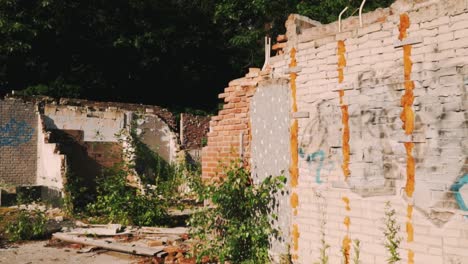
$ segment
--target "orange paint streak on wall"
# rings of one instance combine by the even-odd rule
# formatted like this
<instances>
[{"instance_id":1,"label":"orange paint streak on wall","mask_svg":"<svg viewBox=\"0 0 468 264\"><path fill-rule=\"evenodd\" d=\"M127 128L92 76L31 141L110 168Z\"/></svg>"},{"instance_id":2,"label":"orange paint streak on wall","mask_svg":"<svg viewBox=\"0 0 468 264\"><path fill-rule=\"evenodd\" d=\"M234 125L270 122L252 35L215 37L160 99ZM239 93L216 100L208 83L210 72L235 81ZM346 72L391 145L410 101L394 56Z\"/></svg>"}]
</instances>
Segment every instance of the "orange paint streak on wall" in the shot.
<instances>
[{"instance_id":1,"label":"orange paint streak on wall","mask_svg":"<svg viewBox=\"0 0 468 264\"><path fill-rule=\"evenodd\" d=\"M408 264L414 264L414 252L412 250L408 250Z\"/></svg>"},{"instance_id":2,"label":"orange paint streak on wall","mask_svg":"<svg viewBox=\"0 0 468 264\"><path fill-rule=\"evenodd\" d=\"M410 80L412 69L413 63L411 59L412 47L411 45L405 45L403 46L404 64L404 74L405 80Z\"/></svg>"},{"instance_id":3,"label":"orange paint streak on wall","mask_svg":"<svg viewBox=\"0 0 468 264\"><path fill-rule=\"evenodd\" d=\"M350 156L350 148L349 143L350 137L349 122L348 107L347 105L343 105L341 106L342 114L342 121L343 127L342 144L343 161L342 168L345 178L346 181L350 174L349 166Z\"/></svg>"},{"instance_id":4,"label":"orange paint streak on wall","mask_svg":"<svg viewBox=\"0 0 468 264\"><path fill-rule=\"evenodd\" d=\"M291 126L290 136L291 158L290 172L291 180L291 186L295 188L298 184L298 176L299 172L298 165L298 121L294 120L292 125Z\"/></svg>"},{"instance_id":5,"label":"orange paint streak on wall","mask_svg":"<svg viewBox=\"0 0 468 264\"><path fill-rule=\"evenodd\" d=\"M413 210L413 206L409 205L408 204L407 211L407 217L411 219L412 217Z\"/></svg>"},{"instance_id":6,"label":"orange paint streak on wall","mask_svg":"<svg viewBox=\"0 0 468 264\"><path fill-rule=\"evenodd\" d=\"M293 247L295 251L297 251L299 247L298 242L298 240L300 236L299 232L298 227L295 223L293 226L292 237L293 235Z\"/></svg>"},{"instance_id":7,"label":"orange paint streak on wall","mask_svg":"<svg viewBox=\"0 0 468 264\"><path fill-rule=\"evenodd\" d=\"M344 261L345 264L349 264L350 252L350 248L351 240L347 234L343 239L342 243L342 247L343 253L345 259Z\"/></svg>"},{"instance_id":8,"label":"orange paint streak on wall","mask_svg":"<svg viewBox=\"0 0 468 264\"><path fill-rule=\"evenodd\" d=\"M413 242L414 240L414 231L412 223L408 221L406 224L407 240L407 242Z\"/></svg>"},{"instance_id":9,"label":"orange paint streak on wall","mask_svg":"<svg viewBox=\"0 0 468 264\"><path fill-rule=\"evenodd\" d=\"M345 216L344 220L343 222L346 227L346 235L343 239L342 243L342 247L343 255L345 259L345 264L349 264L350 248L351 240L349 236L349 230L351 222L349 216ZM349 211L351 210L350 205L350 201L348 197L342 197L342 199L345 204L345 208L348 212Z\"/></svg>"},{"instance_id":10,"label":"orange paint streak on wall","mask_svg":"<svg viewBox=\"0 0 468 264\"><path fill-rule=\"evenodd\" d=\"M399 35L399 39L402 40L407 37L407 29L409 28L410 24L409 16L405 13L400 15L400 21L399 30L400 34Z\"/></svg>"},{"instance_id":11,"label":"orange paint streak on wall","mask_svg":"<svg viewBox=\"0 0 468 264\"><path fill-rule=\"evenodd\" d=\"M414 239L414 229L412 223L411 224L413 210L413 206L409 205L407 207L407 216L408 220L406 224L407 240L407 242L412 242Z\"/></svg>"},{"instance_id":12,"label":"orange paint streak on wall","mask_svg":"<svg viewBox=\"0 0 468 264\"><path fill-rule=\"evenodd\" d=\"M406 135L410 135L413 133L415 124L415 118L413 109L412 109L414 101L414 94L413 92L415 85L411 78L412 69L413 63L411 59L412 47L411 45L404 45L403 48L404 75L405 85L405 92L401 99L401 105L403 108L400 118L402 120L403 124L402 128L404 129ZM405 142L404 145L406 150L407 160L407 169L406 167L407 177L405 189L407 197L412 197L415 189L415 160L412 154L414 146L414 142ZM409 243L414 241L414 228L412 222L413 206L408 204L407 211L407 220L406 224L407 242ZM410 25L410 20L407 14L400 14L399 37L401 41L407 37L407 30ZM414 253L410 248L408 251L408 264L414 264Z\"/></svg>"},{"instance_id":13,"label":"orange paint streak on wall","mask_svg":"<svg viewBox=\"0 0 468 264\"><path fill-rule=\"evenodd\" d=\"M290 68L296 67L297 65L296 54L297 52L295 48L292 48L290 52L290 55L291 61L289 65Z\"/></svg>"},{"instance_id":14,"label":"orange paint streak on wall","mask_svg":"<svg viewBox=\"0 0 468 264\"><path fill-rule=\"evenodd\" d=\"M291 196L290 201L291 205L294 210L294 215L297 215L297 209L296 209L299 203L299 199L297 193L295 192L293 192Z\"/></svg>"},{"instance_id":15,"label":"orange paint streak on wall","mask_svg":"<svg viewBox=\"0 0 468 264\"><path fill-rule=\"evenodd\" d=\"M297 74L295 73L290 73L291 90L292 98L292 110L293 112L297 112L297 100L296 96L297 90L296 82Z\"/></svg>"},{"instance_id":16,"label":"orange paint streak on wall","mask_svg":"<svg viewBox=\"0 0 468 264\"><path fill-rule=\"evenodd\" d=\"M341 41L338 41L338 69L343 69L346 65L345 53L346 51L345 44L343 40L339 40Z\"/></svg>"},{"instance_id":17,"label":"orange paint streak on wall","mask_svg":"<svg viewBox=\"0 0 468 264\"><path fill-rule=\"evenodd\" d=\"M343 70L346 65L346 60L344 55L346 51L344 41L338 41L338 77L339 83L342 83L344 79L344 77Z\"/></svg>"},{"instance_id":18,"label":"orange paint streak on wall","mask_svg":"<svg viewBox=\"0 0 468 264\"><path fill-rule=\"evenodd\" d=\"M296 118L291 124L290 131L290 138L291 160L291 164L289 169L291 180L291 187L294 189L298 184L299 171L298 166L299 155L298 142L298 122ZM297 100L296 95L297 91L296 82L297 74L291 71L290 76L290 81L292 104L292 113L297 112ZM292 233L293 246L293 250L297 252L299 248L299 229L297 224L293 224ZM294 216L298 215L297 214L297 209L299 202L299 198L297 193L293 189L290 200L293 211ZM297 66L296 53L296 49L292 48L290 52L290 59L289 69L293 68ZM293 259L296 260L299 258L297 254L291 254Z\"/></svg>"},{"instance_id":19,"label":"orange paint streak on wall","mask_svg":"<svg viewBox=\"0 0 468 264\"><path fill-rule=\"evenodd\" d=\"M350 211L350 204L349 206L350 201L348 197L342 197L343 202L346 204L346 210L349 211Z\"/></svg>"},{"instance_id":20,"label":"orange paint streak on wall","mask_svg":"<svg viewBox=\"0 0 468 264\"><path fill-rule=\"evenodd\" d=\"M344 220L344 224L347 228L348 230L350 225L350 220L349 216L346 216Z\"/></svg>"},{"instance_id":21,"label":"orange paint streak on wall","mask_svg":"<svg viewBox=\"0 0 468 264\"><path fill-rule=\"evenodd\" d=\"M337 91L339 92L340 105L342 105L343 104L344 90Z\"/></svg>"},{"instance_id":22,"label":"orange paint streak on wall","mask_svg":"<svg viewBox=\"0 0 468 264\"><path fill-rule=\"evenodd\" d=\"M339 83L342 83L344 79L344 76L343 69L338 69L338 77Z\"/></svg>"},{"instance_id":23,"label":"orange paint streak on wall","mask_svg":"<svg viewBox=\"0 0 468 264\"><path fill-rule=\"evenodd\" d=\"M401 105L403 108L400 118L403 123L403 129L405 130L405 134L409 135L413 132L414 128L414 113L412 107L414 100L414 95L413 90L415 86L413 81L411 81L412 62L410 57L411 55L411 45L406 45L403 47L404 53L404 68L405 88L405 92L401 100Z\"/></svg>"},{"instance_id":24,"label":"orange paint streak on wall","mask_svg":"<svg viewBox=\"0 0 468 264\"><path fill-rule=\"evenodd\" d=\"M342 140L342 146L343 160L342 169L346 181L350 174L349 166L350 156L350 149L349 142L350 136L349 125L349 121L348 106L343 104L344 90L340 90L339 93L340 99L340 103L342 114L343 133ZM345 54L346 50L344 41L340 40L337 45L338 67L338 82L341 83L344 81L344 68L346 65L346 61Z\"/></svg>"},{"instance_id":25,"label":"orange paint streak on wall","mask_svg":"<svg viewBox=\"0 0 468 264\"><path fill-rule=\"evenodd\" d=\"M291 161L290 169L291 183L291 187L296 187L298 184L299 169L298 168L298 121L294 120L292 124L290 129L290 133ZM296 94L297 90L296 83L297 73L290 73L290 79L292 102L292 111L297 113L297 101ZM296 55L296 51L294 47L290 53L291 63L290 61L289 67L292 68L297 66Z\"/></svg>"},{"instance_id":26,"label":"orange paint streak on wall","mask_svg":"<svg viewBox=\"0 0 468 264\"><path fill-rule=\"evenodd\" d=\"M414 145L414 143L410 142L405 142L404 144L406 149L407 157L407 179L405 189L406 194L408 197L412 197L415 187L415 160L413 156L412 157L412 152Z\"/></svg>"}]
</instances>

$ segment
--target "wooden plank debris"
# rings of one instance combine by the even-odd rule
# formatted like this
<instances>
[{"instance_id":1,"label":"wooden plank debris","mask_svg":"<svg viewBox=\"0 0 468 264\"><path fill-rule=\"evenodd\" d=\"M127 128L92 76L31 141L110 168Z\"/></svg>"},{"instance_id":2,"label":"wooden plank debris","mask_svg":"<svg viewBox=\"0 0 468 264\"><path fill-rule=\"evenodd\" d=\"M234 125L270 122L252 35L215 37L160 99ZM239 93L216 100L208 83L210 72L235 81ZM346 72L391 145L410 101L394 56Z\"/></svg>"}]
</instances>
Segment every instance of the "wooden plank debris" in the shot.
<instances>
[{"instance_id":1,"label":"wooden plank debris","mask_svg":"<svg viewBox=\"0 0 468 264\"><path fill-rule=\"evenodd\" d=\"M151 227L142 227L137 231L143 233L156 234L181 235L189 233L189 229L184 227L169 228Z\"/></svg>"},{"instance_id":2,"label":"wooden plank debris","mask_svg":"<svg viewBox=\"0 0 468 264\"><path fill-rule=\"evenodd\" d=\"M137 255L148 256L154 256L159 253L163 251L165 247L164 246L156 247L145 247L137 246L134 244L125 244L117 243L107 240L100 240L84 237L80 237L76 235L72 235L63 233L57 233L53 234L54 238L67 242L73 243L77 243L90 246L98 247L109 250Z\"/></svg>"},{"instance_id":3,"label":"wooden plank debris","mask_svg":"<svg viewBox=\"0 0 468 264\"><path fill-rule=\"evenodd\" d=\"M111 224L107 225L95 225L89 228L75 228L68 231L65 233L72 235L87 235L106 236L112 236L125 234L129 234L131 232L120 232L122 228L123 227L119 224Z\"/></svg>"}]
</instances>

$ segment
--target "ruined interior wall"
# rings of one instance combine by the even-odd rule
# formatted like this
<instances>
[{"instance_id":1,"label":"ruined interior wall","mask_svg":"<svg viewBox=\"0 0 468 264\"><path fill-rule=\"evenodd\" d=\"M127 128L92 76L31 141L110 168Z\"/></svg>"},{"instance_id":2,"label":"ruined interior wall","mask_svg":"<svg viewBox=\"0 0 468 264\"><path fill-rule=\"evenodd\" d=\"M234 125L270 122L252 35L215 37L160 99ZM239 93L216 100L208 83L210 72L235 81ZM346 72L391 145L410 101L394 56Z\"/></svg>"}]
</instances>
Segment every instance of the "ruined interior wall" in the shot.
<instances>
[{"instance_id":1,"label":"ruined interior wall","mask_svg":"<svg viewBox=\"0 0 468 264\"><path fill-rule=\"evenodd\" d=\"M174 162L179 150L177 134L174 130L176 122L171 113L164 109L154 106L147 106L131 104L96 102L72 99L63 99L56 101L50 98L40 97L28 98L8 97L4 100L0 100L0 180L13 185L42 185L62 190L67 170L70 174L93 182L96 176L101 174L103 168L108 168L123 161L124 148L122 132L126 131L133 125L141 137L141 141L167 161ZM132 123L133 116L141 117Z\"/></svg>"},{"instance_id":2,"label":"ruined interior wall","mask_svg":"<svg viewBox=\"0 0 468 264\"><path fill-rule=\"evenodd\" d=\"M389 255L383 243L385 237L382 231L385 201L390 201L396 210L398 222L402 228L399 234L403 239L400 251L404 263L468 263L466 246L468 226L465 217L467 190L467 132L468 28L468 0L443 1L399 1L386 9L381 9L363 15L363 27L359 28L359 18L353 17L342 21L342 32L338 32L338 22L327 25L310 24L306 27L301 27L305 20L298 16L291 16L287 23L289 40L286 53L272 58L273 76L290 78L291 98L297 101L296 115L298 136L291 135L291 146L297 146L297 154L292 153L290 172L298 171L298 178L291 192L292 215L291 232L291 252L296 263L309 263L319 259L323 230L325 242L332 247L328 250L331 264L343 261L342 250L353 255L350 240L361 240L361 259L363 263L385 263ZM294 133L294 121L291 128Z\"/></svg>"},{"instance_id":3,"label":"ruined interior wall","mask_svg":"<svg viewBox=\"0 0 468 264\"><path fill-rule=\"evenodd\" d=\"M84 135L83 141L88 142L117 142L118 140L116 134L120 133L125 124L125 116L123 111L112 108L104 111L91 107L72 106L64 105L57 105L47 104L44 108L44 119L47 130L52 130L56 129L63 130L78 130L83 131Z\"/></svg>"},{"instance_id":4,"label":"ruined interior wall","mask_svg":"<svg viewBox=\"0 0 468 264\"><path fill-rule=\"evenodd\" d=\"M38 140L37 143L37 163L36 184L39 185L51 187L62 191L65 177L66 167L65 155L61 154L58 147L56 143L49 143L49 135L46 130L41 117L38 118L37 133Z\"/></svg>"},{"instance_id":5,"label":"ruined interior wall","mask_svg":"<svg viewBox=\"0 0 468 264\"><path fill-rule=\"evenodd\" d=\"M174 162L179 148L177 135L171 128L171 124L166 123L164 119L156 114L154 108L147 108L137 109L130 105L129 109L125 108L119 108L126 106L119 103L119 107L111 106L104 107L94 102L84 106L82 101L80 106L68 105L58 105L48 104L44 106L45 123L48 130L72 130L83 131L83 142L109 142L118 143L123 130L133 126L143 143L147 144L149 148L157 153L168 162Z\"/></svg>"},{"instance_id":6,"label":"ruined interior wall","mask_svg":"<svg viewBox=\"0 0 468 264\"><path fill-rule=\"evenodd\" d=\"M140 115L136 120L136 131L142 142L146 144L150 149L162 157L166 161L170 163L176 162L177 153L179 150L179 146L177 138L177 134L171 130L169 126L161 119L156 115L145 113L147 114Z\"/></svg>"},{"instance_id":7,"label":"ruined interior wall","mask_svg":"<svg viewBox=\"0 0 468 264\"><path fill-rule=\"evenodd\" d=\"M4 100L0 100L0 181L14 185L34 185L36 181L37 149L37 130L38 115L36 107L33 103L25 102L21 100L9 99Z\"/></svg>"}]
</instances>

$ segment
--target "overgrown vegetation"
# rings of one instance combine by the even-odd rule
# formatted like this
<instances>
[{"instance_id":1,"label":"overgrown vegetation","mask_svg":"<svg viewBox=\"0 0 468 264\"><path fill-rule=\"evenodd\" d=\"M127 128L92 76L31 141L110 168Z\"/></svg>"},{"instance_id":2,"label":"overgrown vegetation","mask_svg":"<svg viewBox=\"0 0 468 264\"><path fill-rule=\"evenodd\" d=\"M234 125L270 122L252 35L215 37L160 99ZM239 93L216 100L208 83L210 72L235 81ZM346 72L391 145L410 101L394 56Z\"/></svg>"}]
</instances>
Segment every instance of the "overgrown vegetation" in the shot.
<instances>
[{"instance_id":1,"label":"overgrown vegetation","mask_svg":"<svg viewBox=\"0 0 468 264\"><path fill-rule=\"evenodd\" d=\"M66 181L64 185L64 190L65 194L64 201L64 209L67 214L71 216L80 214L84 213L84 209L86 208L86 205L95 199L94 193L89 191L89 188L82 178L78 177L68 170L66 174Z\"/></svg>"},{"instance_id":2,"label":"overgrown vegetation","mask_svg":"<svg viewBox=\"0 0 468 264\"><path fill-rule=\"evenodd\" d=\"M320 242L321 246L319 249L320 253L320 257L318 262L315 262L315 264L329 264L328 250L330 246L326 241L326 237L325 230L327 221L326 218L326 201L322 195L318 191L317 193L316 191L315 196L317 200L317 205L320 216Z\"/></svg>"},{"instance_id":3,"label":"overgrown vegetation","mask_svg":"<svg viewBox=\"0 0 468 264\"><path fill-rule=\"evenodd\" d=\"M97 194L96 201L87 205L86 209L92 221L101 222L106 222L119 223L125 225L131 224L140 226L163 225L167 220L166 206L158 196L156 192L149 192L144 195L138 194L138 189L128 185L127 181L128 171L120 164L106 171L97 181Z\"/></svg>"},{"instance_id":4,"label":"overgrown vegetation","mask_svg":"<svg viewBox=\"0 0 468 264\"><path fill-rule=\"evenodd\" d=\"M282 176L274 177L270 176L258 184L253 184L250 174L246 169L240 166L238 161L234 161L224 168L225 177L221 177L215 184L203 185L198 186L199 199L211 201L211 206L193 216L190 221L192 235L198 242L195 247L195 253L199 261L203 257L207 257L214 261L222 263L226 260L236 263L269 263L268 251L269 247L269 236L279 233L271 224L271 218L276 219L271 210L274 200L274 194L283 188L286 178Z\"/></svg>"},{"instance_id":5,"label":"overgrown vegetation","mask_svg":"<svg viewBox=\"0 0 468 264\"><path fill-rule=\"evenodd\" d=\"M126 225L164 225L171 224L168 214L168 208L173 207L183 208L185 190L180 190L183 185L188 186L188 182L196 175L200 173L199 166L184 163L176 164L170 164L145 144L135 130L136 125L134 122L131 130L124 129L116 135L122 145L126 145L123 158L124 162L117 164L111 168L103 168L102 174L97 176L92 184L70 172L67 175L67 181L65 185L65 190L67 194L65 203L67 212L72 216L98 223L106 223L111 222Z\"/></svg>"},{"instance_id":6,"label":"overgrown vegetation","mask_svg":"<svg viewBox=\"0 0 468 264\"><path fill-rule=\"evenodd\" d=\"M399 253L399 249L402 238L399 236L400 226L397 222L396 217L396 211L392 207L390 202L388 201L385 206L385 216L383 220L384 224L383 232L385 237L385 241L384 243L385 247L390 255L388 259L387 258L388 263L395 263L401 260L400 254Z\"/></svg>"},{"instance_id":7,"label":"overgrown vegetation","mask_svg":"<svg viewBox=\"0 0 468 264\"><path fill-rule=\"evenodd\" d=\"M16 217L15 221L10 222L6 228L6 234L10 241L17 241L24 240L39 239L44 238L46 233L46 229L47 219L43 211L37 210L29 211L25 209L21 209Z\"/></svg>"}]
</instances>

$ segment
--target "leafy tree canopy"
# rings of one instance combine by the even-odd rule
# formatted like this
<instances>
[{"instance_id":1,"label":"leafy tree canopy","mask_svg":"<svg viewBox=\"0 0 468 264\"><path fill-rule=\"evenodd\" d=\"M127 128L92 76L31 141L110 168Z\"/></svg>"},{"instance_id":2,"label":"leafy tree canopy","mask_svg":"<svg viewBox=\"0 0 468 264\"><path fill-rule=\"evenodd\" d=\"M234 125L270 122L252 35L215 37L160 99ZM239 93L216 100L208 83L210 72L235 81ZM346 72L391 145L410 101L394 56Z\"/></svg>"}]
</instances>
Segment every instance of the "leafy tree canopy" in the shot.
<instances>
[{"instance_id":1,"label":"leafy tree canopy","mask_svg":"<svg viewBox=\"0 0 468 264\"><path fill-rule=\"evenodd\" d=\"M39 94L85 98L97 100L120 101L154 104L170 107L191 107L209 110L216 108L217 94L222 91L228 81L243 74L248 67L261 66L263 61L263 37L268 34L274 36L285 31L284 22L290 13L299 13L324 23L333 21L345 5L359 6L359 0L183 0L0 0L0 95L13 90L22 90L27 94ZM392 0L367 0L366 10L389 5Z\"/></svg>"}]
</instances>

